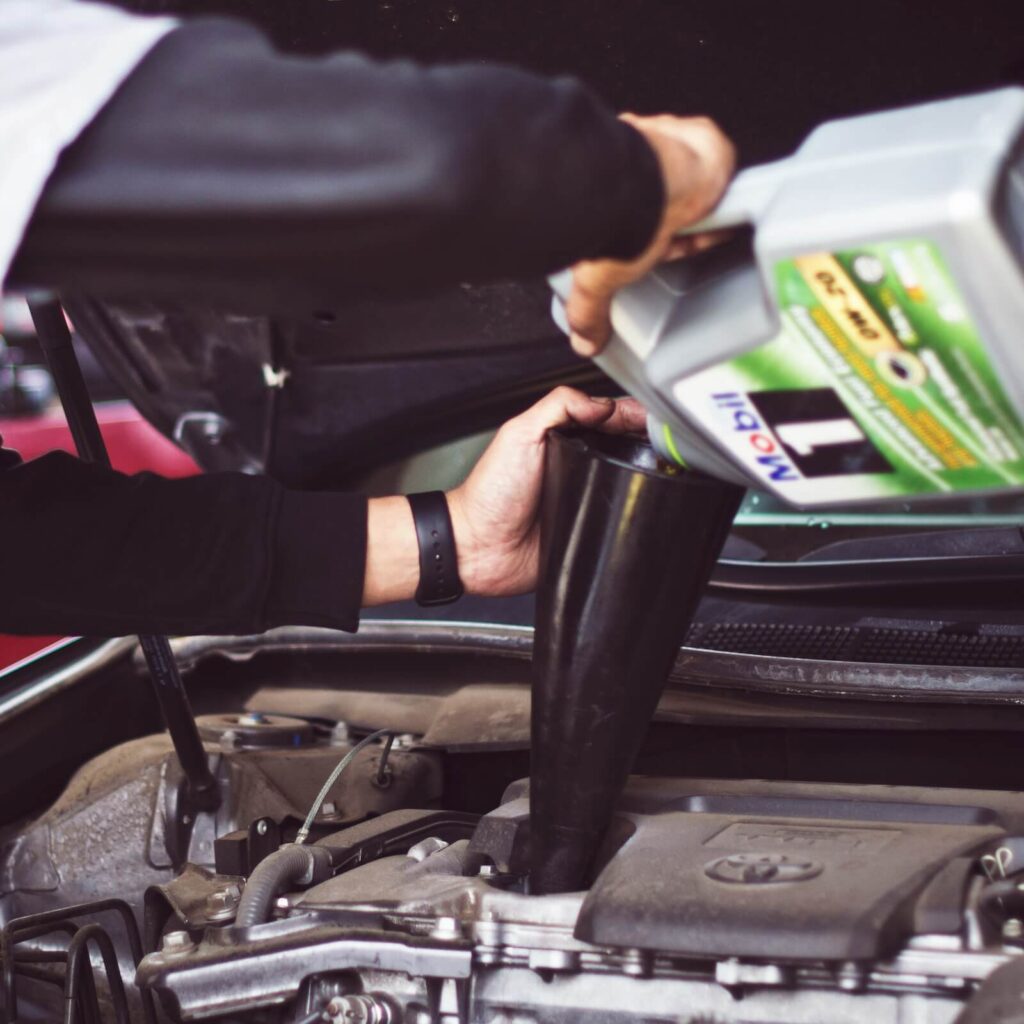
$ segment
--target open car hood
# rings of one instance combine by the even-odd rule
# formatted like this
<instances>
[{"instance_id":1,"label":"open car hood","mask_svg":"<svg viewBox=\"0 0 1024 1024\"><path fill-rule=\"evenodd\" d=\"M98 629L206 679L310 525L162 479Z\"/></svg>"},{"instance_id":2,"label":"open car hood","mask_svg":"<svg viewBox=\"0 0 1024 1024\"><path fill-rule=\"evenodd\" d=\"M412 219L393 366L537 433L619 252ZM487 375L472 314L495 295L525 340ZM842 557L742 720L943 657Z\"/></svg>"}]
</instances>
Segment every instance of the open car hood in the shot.
<instances>
[{"instance_id":1,"label":"open car hood","mask_svg":"<svg viewBox=\"0 0 1024 1024\"><path fill-rule=\"evenodd\" d=\"M65 298L72 319L117 383L152 423L187 449L204 468L266 472L293 488L343 487L368 470L448 441L497 426L557 383L568 382L593 390L613 387L592 365L575 357L549 317L549 297L543 282L452 289L437 295L401 302L355 302L333 309L275 316L231 314L189 307Z\"/></svg>"}]
</instances>

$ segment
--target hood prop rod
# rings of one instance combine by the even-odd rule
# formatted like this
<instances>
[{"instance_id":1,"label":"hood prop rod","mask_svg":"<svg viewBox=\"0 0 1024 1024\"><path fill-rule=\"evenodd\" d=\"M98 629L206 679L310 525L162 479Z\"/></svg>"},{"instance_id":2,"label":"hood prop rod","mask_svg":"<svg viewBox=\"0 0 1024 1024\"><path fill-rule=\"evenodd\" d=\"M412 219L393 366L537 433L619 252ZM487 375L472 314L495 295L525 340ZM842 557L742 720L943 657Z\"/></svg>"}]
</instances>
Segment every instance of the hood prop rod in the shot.
<instances>
[{"instance_id":1,"label":"hood prop rod","mask_svg":"<svg viewBox=\"0 0 1024 1024\"><path fill-rule=\"evenodd\" d=\"M164 636L140 635L139 640L164 723L168 731L184 776L185 785L184 800L177 801L178 826L190 825L196 811L213 811L219 806L220 797L168 639ZM111 463L72 343L72 337L59 299L48 294L29 296L28 304L40 344L45 354L79 457L84 461L110 467Z\"/></svg>"}]
</instances>

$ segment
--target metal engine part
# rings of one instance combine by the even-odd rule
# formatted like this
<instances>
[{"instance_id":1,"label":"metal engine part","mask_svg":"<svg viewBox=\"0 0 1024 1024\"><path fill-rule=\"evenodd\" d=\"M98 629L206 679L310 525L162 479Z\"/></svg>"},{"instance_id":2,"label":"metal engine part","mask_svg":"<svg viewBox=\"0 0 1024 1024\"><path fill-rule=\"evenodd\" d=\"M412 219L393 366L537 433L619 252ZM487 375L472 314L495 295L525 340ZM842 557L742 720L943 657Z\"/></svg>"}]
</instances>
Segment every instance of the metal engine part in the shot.
<instances>
[{"instance_id":1,"label":"metal engine part","mask_svg":"<svg viewBox=\"0 0 1024 1024\"><path fill-rule=\"evenodd\" d=\"M75 911L60 927L93 927L82 903L121 894L144 923L138 971L115 921L101 920L120 956L131 1020L145 1020L143 994L171 1020L242 1024L578 1024L812 1024L952 1024L993 972L1024 960L1024 838L1024 801L1016 792L652 777L631 779L584 891L545 896L527 893L530 840L529 784L512 783L499 806L483 816L446 807L441 752L396 740L386 761L383 744L361 750L332 789L309 840L329 869L310 876L288 875L247 927L235 922L257 864L293 838L320 785L353 746L344 727L300 729L291 721L251 721L240 715L205 720L207 753L223 791L221 808L192 822L181 860L173 857L174 765L166 738L152 737L122 746L84 766L52 809L12 837L0 856L0 907L3 923L34 913ZM29 959L57 955L22 921L16 983L19 1019L51 1019L62 995Z\"/></svg>"},{"instance_id":2,"label":"metal engine part","mask_svg":"<svg viewBox=\"0 0 1024 1024\"><path fill-rule=\"evenodd\" d=\"M412 1020L450 1024L538 1024L542 1022L742 1022L746 1024L862 1024L866 1019L878 1024L952 1024L973 986L1011 957L1003 950L968 950L957 936L917 936L896 957L873 964L837 963L772 964L729 958L705 961L683 960L644 949L599 947L576 939L573 934L585 894L532 897L500 890L500 880L462 877L443 871L430 878L408 870L408 858L397 857L352 871L353 877L365 873L366 886L388 897L357 913L309 909L310 899L295 901L287 916L228 941L224 935L182 952L165 951L144 960L138 979L173 999L182 1020L214 1019L250 1009L292 1005L310 979L346 976L362 992L386 994ZM281 1021L303 1019L284 1011Z\"/></svg>"},{"instance_id":3,"label":"metal engine part","mask_svg":"<svg viewBox=\"0 0 1024 1024\"><path fill-rule=\"evenodd\" d=\"M316 743L317 735L314 725L307 720L287 716L268 714L257 711L200 716L197 720L198 731L204 741L218 743L223 749L242 748L246 749L307 747Z\"/></svg>"},{"instance_id":4,"label":"metal engine part","mask_svg":"<svg viewBox=\"0 0 1024 1024\"><path fill-rule=\"evenodd\" d=\"M996 876L1024 858L1024 808L1013 794L869 787L635 779L618 811L620 830L588 890L547 896L528 896L520 869L527 787L515 784L501 807L481 820L471 839L417 839L406 852L366 860L278 901L275 919L249 928L207 928L200 941L152 954L141 963L136 980L179 1019L226 1021L257 1012L261 1021L401 1020L418 1024L635 1024L864 1024L953 1024L975 990L992 972L1021 953L985 908L987 892L1003 893L1010 881ZM320 842L345 850L343 831ZM358 827L362 843L374 822Z\"/></svg>"},{"instance_id":5,"label":"metal engine part","mask_svg":"<svg viewBox=\"0 0 1024 1024\"><path fill-rule=\"evenodd\" d=\"M167 830L176 765L167 736L157 735L123 744L90 761L77 772L53 806L0 849L0 918L6 919L109 895L109 879L117 877L117 895L140 905L148 886L172 880L186 862L213 869L215 839L259 821L302 821L324 779L351 744L334 740L344 732L317 738L291 724L300 721L265 715L268 724L253 726L262 741L222 747L212 735L219 725L249 716L203 716L199 722L224 800L217 812L196 817L182 861L176 865L167 848ZM386 788L376 784L382 751L375 747L362 751L331 792L317 821L335 828L401 807L429 806L440 797L440 768L437 754L404 746L394 748L388 759L391 782Z\"/></svg>"}]
</instances>

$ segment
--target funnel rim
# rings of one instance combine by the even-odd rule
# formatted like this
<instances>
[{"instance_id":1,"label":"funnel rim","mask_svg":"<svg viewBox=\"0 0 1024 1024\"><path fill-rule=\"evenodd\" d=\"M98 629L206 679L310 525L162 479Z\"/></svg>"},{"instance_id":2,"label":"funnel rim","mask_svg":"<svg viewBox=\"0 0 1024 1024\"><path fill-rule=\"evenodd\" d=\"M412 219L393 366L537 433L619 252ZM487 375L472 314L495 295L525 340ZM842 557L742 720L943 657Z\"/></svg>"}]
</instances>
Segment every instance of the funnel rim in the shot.
<instances>
[{"instance_id":1,"label":"funnel rim","mask_svg":"<svg viewBox=\"0 0 1024 1024\"><path fill-rule=\"evenodd\" d=\"M719 481L698 471L673 466L671 472L660 468L656 465L643 465L607 449L625 441L630 442L636 447L647 451L654 460L658 458L657 453L645 435L633 434L612 434L581 427L564 427L550 430L549 439L566 448L572 448L599 461L673 485L698 486L721 486Z\"/></svg>"}]
</instances>

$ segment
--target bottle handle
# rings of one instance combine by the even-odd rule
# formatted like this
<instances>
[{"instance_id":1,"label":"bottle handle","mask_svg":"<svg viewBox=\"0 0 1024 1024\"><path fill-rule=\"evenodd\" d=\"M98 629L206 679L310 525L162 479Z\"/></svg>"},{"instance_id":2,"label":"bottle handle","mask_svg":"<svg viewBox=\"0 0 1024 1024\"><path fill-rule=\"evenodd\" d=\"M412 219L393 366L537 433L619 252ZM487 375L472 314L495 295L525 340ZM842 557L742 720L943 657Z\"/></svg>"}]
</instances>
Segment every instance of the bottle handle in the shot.
<instances>
[{"instance_id":1,"label":"bottle handle","mask_svg":"<svg viewBox=\"0 0 1024 1024\"><path fill-rule=\"evenodd\" d=\"M777 192L789 170L789 160L781 160L776 162L747 168L736 175L717 206L706 218L682 230L679 235L689 235L755 224Z\"/></svg>"}]
</instances>

